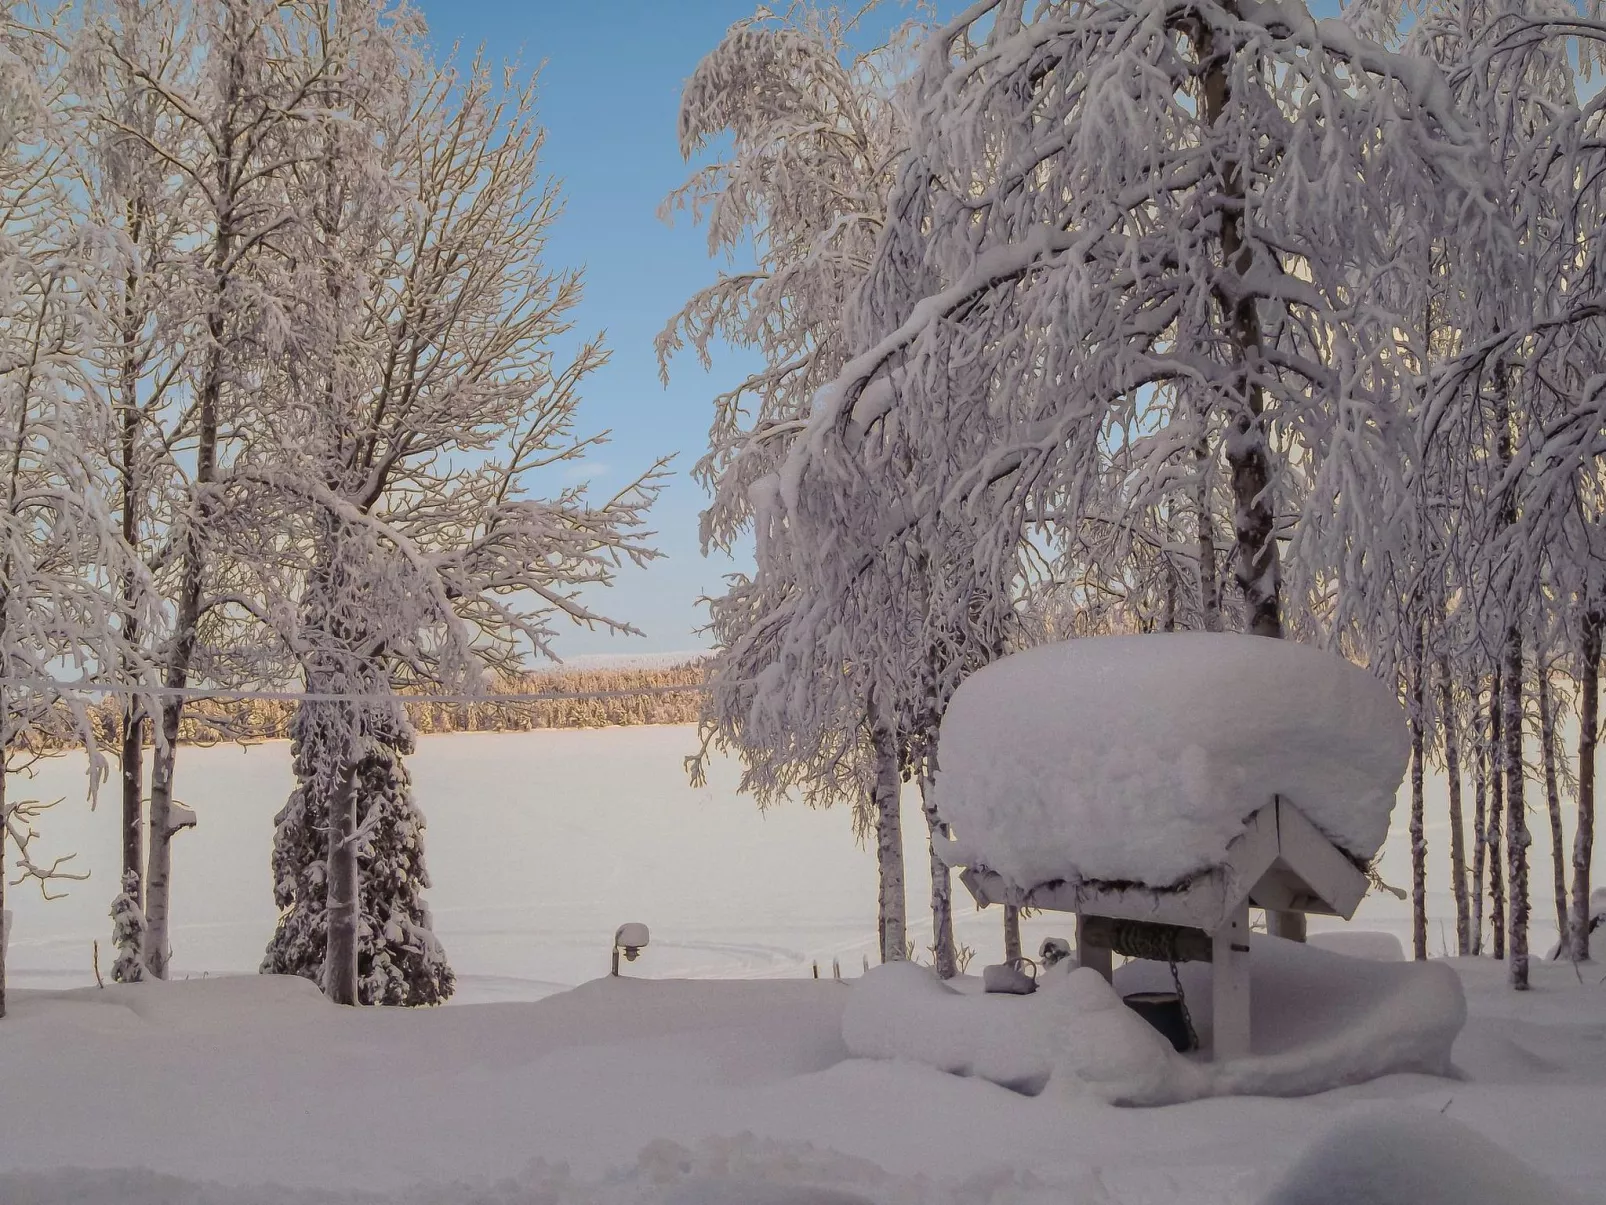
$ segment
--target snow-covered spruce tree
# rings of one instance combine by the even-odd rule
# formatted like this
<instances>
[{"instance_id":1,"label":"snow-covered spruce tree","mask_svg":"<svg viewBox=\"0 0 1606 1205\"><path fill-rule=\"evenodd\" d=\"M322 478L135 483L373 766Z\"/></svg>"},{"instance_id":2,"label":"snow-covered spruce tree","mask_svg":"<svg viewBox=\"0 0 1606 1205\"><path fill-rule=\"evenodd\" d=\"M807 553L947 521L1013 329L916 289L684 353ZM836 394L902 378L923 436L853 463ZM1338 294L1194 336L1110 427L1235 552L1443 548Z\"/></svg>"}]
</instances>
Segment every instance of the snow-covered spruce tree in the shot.
<instances>
[{"instance_id":1,"label":"snow-covered spruce tree","mask_svg":"<svg viewBox=\"0 0 1606 1205\"><path fill-rule=\"evenodd\" d=\"M263 967L321 978L332 999L434 1004L450 993L451 977L423 906L422 819L410 798L401 759L411 748L411 731L389 710L398 683L477 691L488 675L515 672L528 654L548 655L554 616L622 629L579 601L582 587L608 584L618 560L652 557L638 537L658 467L597 505L571 484L546 501L527 496L546 470L578 460L601 439L574 436L579 384L604 355L593 341L564 366L550 350L579 294L578 277L548 270L540 258L558 196L540 172L532 86L476 62L467 72L437 67L361 25L331 26L330 59L359 65L312 131L320 150L298 166L294 185L305 199L299 299L291 317L300 344L273 367L288 398L236 469L232 499L252 529L300 531L281 630L312 695L298 720L297 792L279 818L275 841L276 888L283 913Z\"/></svg>"},{"instance_id":2,"label":"snow-covered spruce tree","mask_svg":"<svg viewBox=\"0 0 1606 1205\"><path fill-rule=\"evenodd\" d=\"M354 771L353 790L357 800L357 876L362 888L362 911L357 933L357 996L362 1004L417 1005L441 1003L452 995L455 979L435 934L422 892L430 885L424 864L423 819L411 799L411 782L402 758L413 752L413 735L398 701L373 708L383 722L371 734ZM274 851L275 901L284 912L261 969L266 973L298 974L321 982L327 938L327 836L307 810L336 795L335 787L315 781L319 769L335 760L321 755L316 744L331 737L319 714L332 705L307 704L293 723L292 758L298 785L276 820L277 838Z\"/></svg>"}]
</instances>

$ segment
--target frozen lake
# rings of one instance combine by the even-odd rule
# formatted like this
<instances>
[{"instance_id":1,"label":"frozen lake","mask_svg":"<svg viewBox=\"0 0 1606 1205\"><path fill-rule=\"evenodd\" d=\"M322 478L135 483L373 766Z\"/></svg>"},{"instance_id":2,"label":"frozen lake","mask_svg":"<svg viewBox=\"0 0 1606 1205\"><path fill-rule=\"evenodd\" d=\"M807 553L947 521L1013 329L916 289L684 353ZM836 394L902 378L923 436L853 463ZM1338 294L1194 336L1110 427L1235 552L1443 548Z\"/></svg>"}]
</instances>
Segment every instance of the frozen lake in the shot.
<instances>
[{"instance_id":1,"label":"frozen lake","mask_svg":"<svg viewBox=\"0 0 1606 1205\"><path fill-rule=\"evenodd\" d=\"M625 920L649 924L653 945L630 973L660 977L756 978L808 975L815 960L827 976L835 958L848 976L876 953L874 855L854 842L847 809L813 812L799 805L762 813L735 789L735 765L716 764L707 789L689 787L681 762L697 747L693 726L425 736L410 763L417 798L428 819L427 851L436 928L459 978L458 1002L537 998L606 973L612 933ZM179 764L178 795L199 814L199 826L174 842L174 976L254 971L275 920L269 872L272 820L292 786L287 741L247 747L185 748ZM34 780L13 779L14 796L65 800L41 824L41 854L74 852L91 881L63 885L68 896L45 903L35 888L8 888L8 905L15 910L8 976L16 986L51 987L92 983L92 942L99 940L103 974L110 970L108 905L115 892L119 859L117 801L113 786L93 813L82 800L84 760L70 756L42 764ZM1453 904L1445 887L1444 785L1430 783L1429 826L1432 951L1453 945ZM911 933L918 945L930 942L927 865L922 817L911 790L905 806ZM1533 811L1532 948L1543 954L1554 941L1547 823L1542 810ZM956 881L959 940L977 949L976 968L1001 956L1000 912L977 912ZM1408 888L1407 800L1402 796L1382 867L1387 882ZM1360 908L1359 925L1392 930L1408 943L1408 904L1375 894ZM1024 924L1028 953L1049 933L1068 933L1068 918L1050 915Z\"/></svg>"}]
</instances>

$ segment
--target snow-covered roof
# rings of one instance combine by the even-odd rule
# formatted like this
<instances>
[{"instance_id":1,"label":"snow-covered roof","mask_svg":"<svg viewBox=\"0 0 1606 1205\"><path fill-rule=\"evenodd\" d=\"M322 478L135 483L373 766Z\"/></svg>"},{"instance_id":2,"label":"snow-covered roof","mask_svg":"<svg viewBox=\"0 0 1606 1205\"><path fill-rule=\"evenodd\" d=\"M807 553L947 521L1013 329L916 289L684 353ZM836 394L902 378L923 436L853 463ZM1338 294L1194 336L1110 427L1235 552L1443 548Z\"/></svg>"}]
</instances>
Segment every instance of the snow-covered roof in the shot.
<instances>
[{"instance_id":1,"label":"snow-covered roof","mask_svg":"<svg viewBox=\"0 0 1606 1205\"><path fill-rule=\"evenodd\" d=\"M1388 687L1339 656L1292 642L1233 634L1171 633L1139 636L1091 638L1047 645L1004 658L969 678L950 702L940 733L935 803L957 838L945 857L954 865L984 866L1020 888L1058 881L1090 881L1168 887L1222 863L1250 817L1277 796L1292 803L1328 840L1353 859L1370 859L1381 846L1410 751L1405 717Z\"/></svg>"}]
</instances>

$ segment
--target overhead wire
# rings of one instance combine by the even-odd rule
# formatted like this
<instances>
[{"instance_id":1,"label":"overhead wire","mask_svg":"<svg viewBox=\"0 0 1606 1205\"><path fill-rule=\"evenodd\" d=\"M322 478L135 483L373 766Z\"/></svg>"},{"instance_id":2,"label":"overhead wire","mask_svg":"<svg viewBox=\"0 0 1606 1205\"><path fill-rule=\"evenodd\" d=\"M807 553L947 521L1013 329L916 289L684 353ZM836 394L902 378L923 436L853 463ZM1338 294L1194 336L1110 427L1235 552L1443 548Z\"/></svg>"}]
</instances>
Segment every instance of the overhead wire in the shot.
<instances>
[{"instance_id":1,"label":"overhead wire","mask_svg":"<svg viewBox=\"0 0 1606 1205\"><path fill-rule=\"evenodd\" d=\"M0 687L19 685L29 689L72 694L238 701L259 700L293 702L368 702L380 699L405 703L492 704L579 701L650 696L707 690L706 684L660 685L573 692L553 691L504 693L444 694L246 690L205 687L176 687L122 683L69 682L40 678L0 677Z\"/></svg>"}]
</instances>

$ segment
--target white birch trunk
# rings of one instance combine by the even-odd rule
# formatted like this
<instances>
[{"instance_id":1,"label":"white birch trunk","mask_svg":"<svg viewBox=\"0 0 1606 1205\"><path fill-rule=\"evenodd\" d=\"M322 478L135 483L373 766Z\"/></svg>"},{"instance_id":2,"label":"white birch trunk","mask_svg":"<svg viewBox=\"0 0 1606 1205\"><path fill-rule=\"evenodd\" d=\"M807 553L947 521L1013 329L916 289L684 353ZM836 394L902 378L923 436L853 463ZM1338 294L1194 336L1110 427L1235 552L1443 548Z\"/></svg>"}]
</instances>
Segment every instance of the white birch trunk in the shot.
<instances>
[{"instance_id":1,"label":"white birch trunk","mask_svg":"<svg viewBox=\"0 0 1606 1205\"><path fill-rule=\"evenodd\" d=\"M1414 960L1426 960L1427 955L1425 803L1424 796L1425 773L1424 758L1425 752L1423 634L1419 621L1413 631L1412 658L1409 666L1411 712L1409 718L1411 745L1411 809L1409 826L1412 876L1412 943Z\"/></svg>"},{"instance_id":2,"label":"white birch trunk","mask_svg":"<svg viewBox=\"0 0 1606 1205\"><path fill-rule=\"evenodd\" d=\"M1553 877L1553 890L1559 938L1558 956L1566 956L1571 948L1564 840L1557 767L1557 752L1553 702L1546 667L1539 667L1537 686L1540 720L1541 759L1548 815Z\"/></svg>"},{"instance_id":3,"label":"white birch trunk","mask_svg":"<svg viewBox=\"0 0 1606 1205\"><path fill-rule=\"evenodd\" d=\"M5 915L7 877L6 873L8 842L8 837L4 821L6 817L7 783L5 749L0 747L0 1020L6 1016L6 950L9 935L6 930ZM4 691L0 688L0 708L5 705Z\"/></svg>"},{"instance_id":4,"label":"white birch trunk","mask_svg":"<svg viewBox=\"0 0 1606 1205\"><path fill-rule=\"evenodd\" d=\"M923 775L919 782L923 812L927 827L930 856L931 888L931 907L933 919L933 948L934 968L941 979L953 978L957 973L956 954L952 913L952 883L950 869L939 855L939 843L946 839L946 828L938 817L929 779Z\"/></svg>"},{"instance_id":5,"label":"white birch trunk","mask_svg":"<svg viewBox=\"0 0 1606 1205\"><path fill-rule=\"evenodd\" d=\"M878 921L880 952L883 962L907 960L908 950L901 814L901 778L896 740L888 728L878 723L871 728L876 772L873 801L876 819L877 858L879 874Z\"/></svg>"},{"instance_id":6,"label":"white birch trunk","mask_svg":"<svg viewBox=\"0 0 1606 1205\"><path fill-rule=\"evenodd\" d=\"M1599 670L1602 648L1602 630L1606 623L1606 615L1591 610L1586 616L1581 646L1578 764L1578 806L1573 848L1572 943L1571 957L1577 962L1590 958L1590 918L1591 868L1594 837L1597 735L1599 730Z\"/></svg>"},{"instance_id":7,"label":"white birch trunk","mask_svg":"<svg viewBox=\"0 0 1606 1205\"><path fill-rule=\"evenodd\" d=\"M1503 837L1506 761L1503 714L1504 700L1503 674L1497 669L1493 681L1490 698L1490 790L1487 813L1487 853L1490 899L1490 923L1493 957L1503 961L1506 952L1505 869L1503 858Z\"/></svg>"},{"instance_id":8,"label":"white birch trunk","mask_svg":"<svg viewBox=\"0 0 1606 1205\"><path fill-rule=\"evenodd\" d=\"M1195 449L1196 470L1198 477L1195 500L1199 589L1204 631L1219 633L1222 629L1220 583L1216 568L1216 550L1213 521L1210 504L1210 445L1207 437L1201 439Z\"/></svg>"},{"instance_id":9,"label":"white birch trunk","mask_svg":"<svg viewBox=\"0 0 1606 1205\"><path fill-rule=\"evenodd\" d=\"M1481 725L1477 722L1475 709L1473 748L1474 774L1473 859L1471 869L1470 892L1472 907L1471 933L1472 937L1471 954L1476 956L1482 953L1484 907L1483 883L1487 850L1488 759L1485 743L1475 735Z\"/></svg>"},{"instance_id":10,"label":"white birch trunk","mask_svg":"<svg viewBox=\"0 0 1606 1205\"><path fill-rule=\"evenodd\" d=\"M154 750L149 813L149 838L145 879L147 933L146 964L150 975L157 979L167 979L170 955L169 932L173 785L182 701L174 700L160 709L162 737Z\"/></svg>"},{"instance_id":11,"label":"white birch trunk","mask_svg":"<svg viewBox=\"0 0 1606 1205\"><path fill-rule=\"evenodd\" d=\"M1438 662L1439 673L1441 719L1448 784L1450 831L1450 870L1457 917L1457 953L1461 956L1469 956L1475 953L1467 873L1459 739L1453 708L1453 692L1448 663L1442 659Z\"/></svg>"},{"instance_id":12,"label":"white birch trunk","mask_svg":"<svg viewBox=\"0 0 1606 1205\"><path fill-rule=\"evenodd\" d=\"M1522 757L1522 715L1523 653L1520 633L1514 626L1507 633L1504 695L1506 756L1506 838L1509 863L1509 981L1514 990L1527 990L1529 983L1528 927L1529 923L1528 848L1531 840L1527 828L1524 787L1525 773Z\"/></svg>"},{"instance_id":13,"label":"white birch trunk","mask_svg":"<svg viewBox=\"0 0 1606 1205\"><path fill-rule=\"evenodd\" d=\"M1423 782L1425 778L1425 726L1423 722L1423 661L1421 623L1417 623L1412 635L1412 657L1408 671L1410 675L1410 944L1413 958L1420 962L1428 959L1428 843L1423 827Z\"/></svg>"}]
</instances>

